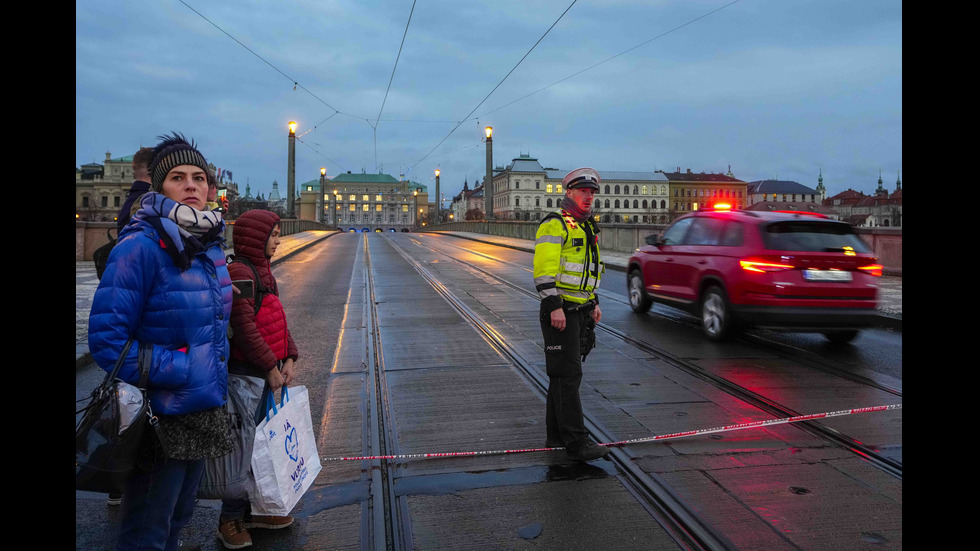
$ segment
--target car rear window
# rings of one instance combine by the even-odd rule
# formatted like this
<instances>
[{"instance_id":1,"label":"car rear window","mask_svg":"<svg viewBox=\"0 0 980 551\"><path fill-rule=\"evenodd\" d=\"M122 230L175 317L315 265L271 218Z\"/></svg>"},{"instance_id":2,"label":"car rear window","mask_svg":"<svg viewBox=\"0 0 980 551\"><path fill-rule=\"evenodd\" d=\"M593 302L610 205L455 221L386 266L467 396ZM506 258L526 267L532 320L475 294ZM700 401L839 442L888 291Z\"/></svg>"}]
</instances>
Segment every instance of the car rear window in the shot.
<instances>
[{"instance_id":1,"label":"car rear window","mask_svg":"<svg viewBox=\"0 0 980 551\"><path fill-rule=\"evenodd\" d=\"M832 252L848 250L865 253L870 252L870 248L864 242L853 230L851 226L843 223L795 220L772 223L762 228L763 240L767 249L776 250L819 252L819 251Z\"/></svg>"},{"instance_id":2,"label":"car rear window","mask_svg":"<svg viewBox=\"0 0 980 551\"><path fill-rule=\"evenodd\" d=\"M683 245L704 245L713 246L717 245L728 246L739 246L742 242L741 223L714 217L699 217L693 219L694 223L683 239Z\"/></svg>"}]
</instances>

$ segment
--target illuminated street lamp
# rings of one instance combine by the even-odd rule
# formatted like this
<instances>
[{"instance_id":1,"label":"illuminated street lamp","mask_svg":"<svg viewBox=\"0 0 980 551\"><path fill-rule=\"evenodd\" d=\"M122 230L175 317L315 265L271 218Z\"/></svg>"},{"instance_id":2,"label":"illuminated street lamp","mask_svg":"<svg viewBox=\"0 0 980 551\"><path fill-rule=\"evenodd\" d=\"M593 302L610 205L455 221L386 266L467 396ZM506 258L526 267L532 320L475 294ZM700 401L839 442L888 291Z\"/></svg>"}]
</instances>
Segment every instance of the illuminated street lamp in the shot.
<instances>
[{"instance_id":1,"label":"illuminated street lamp","mask_svg":"<svg viewBox=\"0 0 980 551\"><path fill-rule=\"evenodd\" d=\"M325 174L326 170L325 167L321 167L320 172L319 190L316 203L317 207L317 214L315 218L316 221L322 223L324 222L323 212L324 208L325 180Z\"/></svg>"},{"instance_id":2,"label":"illuminated street lamp","mask_svg":"<svg viewBox=\"0 0 980 551\"><path fill-rule=\"evenodd\" d=\"M436 168L435 171L435 188L436 212L436 223L441 223L441 212L440 189L440 169Z\"/></svg>"},{"instance_id":3,"label":"illuminated street lamp","mask_svg":"<svg viewBox=\"0 0 980 551\"><path fill-rule=\"evenodd\" d=\"M338 190L334 189L332 199L332 206L331 210L332 214L331 218L333 222L333 227L339 227L339 222L337 212L337 208Z\"/></svg>"},{"instance_id":4,"label":"illuminated street lamp","mask_svg":"<svg viewBox=\"0 0 980 551\"><path fill-rule=\"evenodd\" d=\"M492 133L493 129L490 125L485 128L486 136L486 176L484 188L486 219L493 220L493 195L492 172Z\"/></svg>"},{"instance_id":5,"label":"illuminated street lamp","mask_svg":"<svg viewBox=\"0 0 980 551\"><path fill-rule=\"evenodd\" d=\"M414 204L413 208L415 211L413 223L413 227L417 227L418 223L418 201L417 203L418 189L414 190L413 189Z\"/></svg>"},{"instance_id":6,"label":"illuminated street lamp","mask_svg":"<svg viewBox=\"0 0 980 551\"><path fill-rule=\"evenodd\" d=\"M291 219L295 218L294 210L295 182L295 132L297 124L294 120L288 123L289 132L288 137L287 195L287 207L286 218Z\"/></svg>"}]
</instances>

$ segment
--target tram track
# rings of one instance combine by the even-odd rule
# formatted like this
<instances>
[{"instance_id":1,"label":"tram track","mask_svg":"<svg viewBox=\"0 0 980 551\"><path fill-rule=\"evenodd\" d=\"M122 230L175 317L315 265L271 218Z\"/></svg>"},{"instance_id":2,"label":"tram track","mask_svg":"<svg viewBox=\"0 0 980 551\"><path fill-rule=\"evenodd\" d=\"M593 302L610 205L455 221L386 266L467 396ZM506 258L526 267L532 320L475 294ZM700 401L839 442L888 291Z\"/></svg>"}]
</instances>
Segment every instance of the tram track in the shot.
<instances>
[{"instance_id":1,"label":"tram track","mask_svg":"<svg viewBox=\"0 0 980 551\"><path fill-rule=\"evenodd\" d=\"M633 454L627 449L614 447L609 454L617 468L618 478L635 498L680 545L687 549L734 549L734 544L701 517L655 474L643 471L636 463ZM523 357L503 336L468 307L419 262L406 253L394 240L388 239L391 245L419 274L460 316L477 329L488 343L511 362L521 375L525 377L542 397L547 394L547 377L537 370L531 361ZM611 441L615 438L590 416L586 413L585 424L591 434L600 441Z\"/></svg>"},{"instance_id":2,"label":"tram track","mask_svg":"<svg viewBox=\"0 0 980 551\"><path fill-rule=\"evenodd\" d=\"M398 453L398 443L393 428L392 411L385 374L384 354L380 336L374 278L368 239L364 235L363 246L365 309L364 316L365 324L368 328L366 358L369 385L369 402L372 412L370 416L373 455L381 456ZM413 549L410 519L404 500L397 496L394 489L395 465L383 461L371 466L371 499L372 549L378 550L397 551Z\"/></svg>"},{"instance_id":3,"label":"tram track","mask_svg":"<svg viewBox=\"0 0 980 551\"><path fill-rule=\"evenodd\" d=\"M669 365L701 380L775 417L795 417L802 414L787 406L715 374L693 362L677 356L652 344L636 338L601 322L596 329L644 352L659 358ZM796 422L797 427L816 437L848 450L892 476L902 480L902 463L881 453L857 439L842 433L824 424L813 421ZM792 358L809 367L863 385L887 392L901 398L900 390L834 367L821 366L819 362L808 359ZM479 266L428 246L413 238L414 243L435 253L443 255L507 286L531 298L538 299L537 295L523 286L515 284L490 272ZM521 266L461 247L451 246L482 257L526 270L526 266Z\"/></svg>"}]
</instances>

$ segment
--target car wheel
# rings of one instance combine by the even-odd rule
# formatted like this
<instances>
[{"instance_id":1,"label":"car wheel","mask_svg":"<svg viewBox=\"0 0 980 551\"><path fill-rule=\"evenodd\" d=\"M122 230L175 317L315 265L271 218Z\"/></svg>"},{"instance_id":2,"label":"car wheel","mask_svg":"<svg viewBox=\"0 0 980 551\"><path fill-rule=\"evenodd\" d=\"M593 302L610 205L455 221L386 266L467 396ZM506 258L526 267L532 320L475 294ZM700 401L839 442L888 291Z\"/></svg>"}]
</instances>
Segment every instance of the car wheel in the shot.
<instances>
[{"instance_id":1,"label":"car wheel","mask_svg":"<svg viewBox=\"0 0 980 551\"><path fill-rule=\"evenodd\" d=\"M653 301L646 292L645 285L642 274L639 270L634 270L630 272L628 279L628 294L630 305L633 311L639 313L645 313L651 308Z\"/></svg>"},{"instance_id":2,"label":"car wheel","mask_svg":"<svg viewBox=\"0 0 980 551\"><path fill-rule=\"evenodd\" d=\"M852 341L858 334L858 330L841 330L839 331L825 332L824 335L830 342L837 344L843 344Z\"/></svg>"},{"instance_id":3,"label":"car wheel","mask_svg":"<svg viewBox=\"0 0 980 551\"><path fill-rule=\"evenodd\" d=\"M702 331L711 341L722 341L732 333L734 323L725 293L719 287L709 287L703 296L701 303L700 314Z\"/></svg>"}]
</instances>

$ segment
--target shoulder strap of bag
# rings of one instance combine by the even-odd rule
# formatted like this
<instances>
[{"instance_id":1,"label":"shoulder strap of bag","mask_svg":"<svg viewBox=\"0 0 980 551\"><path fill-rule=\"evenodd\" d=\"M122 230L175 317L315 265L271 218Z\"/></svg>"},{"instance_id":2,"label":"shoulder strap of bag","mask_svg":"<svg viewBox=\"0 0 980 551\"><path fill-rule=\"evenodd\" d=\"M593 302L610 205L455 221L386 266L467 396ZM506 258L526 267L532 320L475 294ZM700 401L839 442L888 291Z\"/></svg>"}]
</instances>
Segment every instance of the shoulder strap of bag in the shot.
<instances>
[{"instance_id":1,"label":"shoulder strap of bag","mask_svg":"<svg viewBox=\"0 0 980 551\"><path fill-rule=\"evenodd\" d=\"M109 372L104 380L103 385L111 384L116 378L128 354L134 339L130 337L125 344L119 357L112 371Z\"/></svg>"},{"instance_id":2,"label":"shoulder strap of bag","mask_svg":"<svg viewBox=\"0 0 980 551\"><path fill-rule=\"evenodd\" d=\"M147 387L149 372L149 366L152 361L152 345L147 345L139 344L138 364L140 373L140 377L138 387L143 394L143 398L147 401L147 422L153 430L162 451L164 457L168 457L169 453L169 448L167 438L163 433L159 423L159 419L153 412L149 404L149 396L147 391Z\"/></svg>"},{"instance_id":3,"label":"shoulder strap of bag","mask_svg":"<svg viewBox=\"0 0 980 551\"><path fill-rule=\"evenodd\" d=\"M231 255L227 258L232 262L239 262L247 265L252 271L255 284L254 313L255 311L256 315L261 307L262 300L270 291L263 283L255 267L248 258L243 256L240 259L233 255Z\"/></svg>"}]
</instances>

